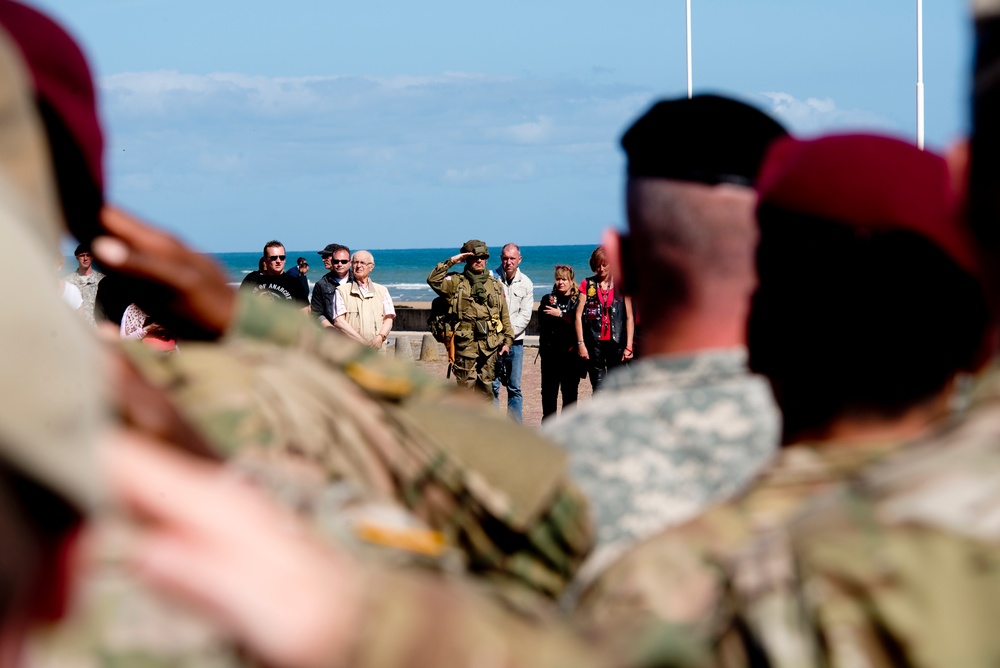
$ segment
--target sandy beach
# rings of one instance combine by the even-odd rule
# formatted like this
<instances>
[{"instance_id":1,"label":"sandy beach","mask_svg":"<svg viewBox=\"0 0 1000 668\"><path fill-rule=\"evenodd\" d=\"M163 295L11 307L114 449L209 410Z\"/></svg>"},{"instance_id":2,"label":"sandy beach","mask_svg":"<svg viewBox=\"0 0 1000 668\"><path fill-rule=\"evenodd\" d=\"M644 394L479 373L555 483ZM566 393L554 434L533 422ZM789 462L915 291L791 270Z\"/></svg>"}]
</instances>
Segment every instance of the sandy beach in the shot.
<instances>
[{"instance_id":1,"label":"sandy beach","mask_svg":"<svg viewBox=\"0 0 1000 668\"><path fill-rule=\"evenodd\" d=\"M529 337L529 342L526 346L522 374L523 420L525 425L536 426L540 424L542 415L541 402L541 390L540 359L538 358L537 337ZM436 378L445 379L447 367L444 346L434 342L437 359L427 360L420 360L422 346L424 338L423 333L395 333L389 336L394 345L409 344L415 365ZM578 401L585 402L591 400L592 392L589 380L585 379L580 382ZM506 398L506 390L501 388L500 399L500 410L505 410ZM447 382L454 382L452 378Z\"/></svg>"},{"instance_id":2,"label":"sandy beach","mask_svg":"<svg viewBox=\"0 0 1000 668\"><path fill-rule=\"evenodd\" d=\"M522 375L523 421L525 425L536 426L540 424L542 415L541 402L541 395L540 360L536 360L537 347L526 348ZM416 364L430 374L439 378L444 378L447 366L447 361L422 362L417 360ZM592 392L589 380L583 379L579 387L579 401L583 402L591 399ZM505 410L506 389L501 389L500 410Z\"/></svg>"},{"instance_id":3,"label":"sandy beach","mask_svg":"<svg viewBox=\"0 0 1000 668\"><path fill-rule=\"evenodd\" d=\"M538 426L542 418L540 361L538 357L537 336L526 336L526 341L522 374L523 420L525 425ZM444 380L447 368L447 364L444 345L433 343L437 353L423 356L438 358L421 360L421 352L426 332L404 332L394 331L389 335L392 345L406 341L409 345L414 363L429 374ZM589 401L592 395L592 391L589 379L583 379L580 384L578 401ZM395 303L396 309L430 309L430 302L415 302ZM501 389L500 398L500 410L505 410L506 400L506 389ZM538 306L536 302L533 309L537 311Z\"/></svg>"}]
</instances>

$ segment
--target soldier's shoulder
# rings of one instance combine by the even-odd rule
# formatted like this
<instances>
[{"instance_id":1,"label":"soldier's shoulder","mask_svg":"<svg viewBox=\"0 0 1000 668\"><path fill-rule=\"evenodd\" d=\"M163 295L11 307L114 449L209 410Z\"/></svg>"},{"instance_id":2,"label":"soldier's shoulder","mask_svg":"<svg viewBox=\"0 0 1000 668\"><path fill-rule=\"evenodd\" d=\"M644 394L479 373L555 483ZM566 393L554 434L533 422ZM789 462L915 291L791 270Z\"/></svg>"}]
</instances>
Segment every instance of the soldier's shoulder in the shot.
<instances>
[{"instance_id":1,"label":"soldier's shoulder","mask_svg":"<svg viewBox=\"0 0 1000 668\"><path fill-rule=\"evenodd\" d=\"M628 549L603 571L588 588L579 604L579 614L587 624L599 623L640 613L674 623L698 625L714 615L724 594L725 581L732 577L730 571L738 555L743 554L759 537L752 523L740 510L738 504L722 504L685 523L663 531Z\"/></svg>"},{"instance_id":2,"label":"soldier's shoulder","mask_svg":"<svg viewBox=\"0 0 1000 668\"><path fill-rule=\"evenodd\" d=\"M963 419L940 427L935 431L866 469L858 481L836 497L827 499L804 518L804 527L810 531L838 529L867 532L875 526L884 531L920 526L937 530L959 537L994 542L1000 539L1000 448L1000 401L978 406ZM852 514L857 507L867 509L871 524L861 526Z\"/></svg>"}]
</instances>

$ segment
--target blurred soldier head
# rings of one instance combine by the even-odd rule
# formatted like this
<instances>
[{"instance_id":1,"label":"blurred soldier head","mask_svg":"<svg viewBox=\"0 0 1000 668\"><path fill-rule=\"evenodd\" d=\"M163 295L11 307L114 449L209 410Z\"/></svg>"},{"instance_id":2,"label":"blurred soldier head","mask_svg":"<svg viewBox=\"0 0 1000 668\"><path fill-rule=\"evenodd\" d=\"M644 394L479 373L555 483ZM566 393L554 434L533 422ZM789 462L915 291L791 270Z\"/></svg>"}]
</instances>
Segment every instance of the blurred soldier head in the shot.
<instances>
[{"instance_id":1,"label":"blurred soldier head","mask_svg":"<svg viewBox=\"0 0 1000 668\"><path fill-rule=\"evenodd\" d=\"M836 420L847 418L893 419L941 395L957 372L974 369L982 358L988 318L980 274L944 161L935 154L891 138L858 135L828 137L806 142L786 139L773 146L762 169L757 215L762 233L756 260L760 283L753 299L748 335L751 369L769 376L785 420L785 442L818 437Z\"/></svg>"},{"instance_id":2,"label":"blurred soldier head","mask_svg":"<svg viewBox=\"0 0 1000 668\"><path fill-rule=\"evenodd\" d=\"M632 294L645 329L654 334L643 342L653 352L672 352L670 338L683 323L704 322L705 339L693 347L722 347L742 344L749 297L755 284L753 256L757 233L752 211L756 198L753 188L768 144L787 134L780 125L764 113L738 101L711 95L658 102L629 128L621 142L628 159L627 203L629 234L624 238L611 231L603 240L609 263L626 293ZM693 348L689 339L683 348Z\"/></svg>"},{"instance_id":3,"label":"blurred soldier head","mask_svg":"<svg viewBox=\"0 0 1000 668\"><path fill-rule=\"evenodd\" d=\"M16 290L0 291L0 309L14 326L0 328L0 461L0 665L19 665L18 654L25 632L37 623L59 617L66 601L72 560L67 557L85 512L100 501L101 487L95 448L109 418L95 341L80 319L63 307L53 285L40 281L26 281ZM43 127L33 103L31 84L18 50L4 32L0 35L0 147L0 231L16 249L7 266L22 276L53 261L58 254L56 241L62 227Z\"/></svg>"},{"instance_id":4,"label":"blurred soldier head","mask_svg":"<svg viewBox=\"0 0 1000 668\"><path fill-rule=\"evenodd\" d=\"M100 212L104 202L103 138L96 108L96 99L90 71L83 53L72 37L51 19L32 8L9 0L0 0L0 23L8 32L20 49L31 76L37 108L45 127L63 214L70 230L81 242L90 242L101 230Z\"/></svg>"}]
</instances>

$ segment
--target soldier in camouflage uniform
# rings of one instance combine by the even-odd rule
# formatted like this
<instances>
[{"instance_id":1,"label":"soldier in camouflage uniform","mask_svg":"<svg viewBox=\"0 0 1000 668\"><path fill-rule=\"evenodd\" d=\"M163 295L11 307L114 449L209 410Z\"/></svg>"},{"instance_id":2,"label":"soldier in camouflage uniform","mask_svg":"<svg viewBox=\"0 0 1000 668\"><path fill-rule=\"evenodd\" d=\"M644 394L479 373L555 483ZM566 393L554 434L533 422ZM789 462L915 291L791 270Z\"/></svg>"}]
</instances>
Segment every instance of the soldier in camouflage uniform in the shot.
<instances>
[{"instance_id":1,"label":"soldier in camouflage uniform","mask_svg":"<svg viewBox=\"0 0 1000 668\"><path fill-rule=\"evenodd\" d=\"M851 135L804 142L784 140L771 149L761 177L759 275L749 326L750 364L770 377L785 418L785 450L747 494L679 528L653 537L615 564L587 594L578 612L586 624L606 629L644 619L691 626L704 643L715 648L717 665L950 665L990 665L997 660L996 645L969 617L959 616L969 635L956 638L946 618L968 590L945 580L957 562L984 549L949 542L928 529L966 512L947 493L957 484L976 499L978 512L989 513L990 495L969 474L926 486L939 462L907 463L914 451L891 458L906 443L935 426L946 411L955 374L975 367L986 329L987 317L972 247L958 218L944 161L897 140ZM980 579L995 594L994 575Z\"/></svg>"},{"instance_id":2,"label":"soldier in camouflage uniform","mask_svg":"<svg viewBox=\"0 0 1000 668\"><path fill-rule=\"evenodd\" d=\"M785 134L780 125L761 112L742 103L713 95L659 102L633 124L621 141L629 159L627 192L630 244L625 248L614 232L604 246L618 250L616 284L630 288L644 327L644 358L611 373L599 395L543 425L543 433L563 445L570 454L572 475L587 496L596 518L598 545L582 576L589 580L620 551L670 525L688 519L709 504L731 496L744 487L774 454L780 435L779 416L766 380L748 372L745 344L745 321L754 284L753 253L756 241L752 186L768 143Z\"/></svg>"},{"instance_id":3,"label":"soldier in camouflage uniform","mask_svg":"<svg viewBox=\"0 0 1000 668\"><path fill-rule=\"evenodd\" d=\"M482 241L470 240L463 245L458 254L436 265L426 280L436 293L450 300L457 322L454 333L455 375L459 385L480 392L492 398L492 385L495 375L495 367L499 356L509 351L514 339L514 333L510 323L508 309L501 284L485 269L490 250ZM463 261L467 263L463 272L449 272L449 268Z\"/></svg>"},{"instance_id":4,"label":"soldier in camouflage uniform","mask_svg":"<svg viewBox=\"0 0 1000 668\"><path fill-rule=\"evenodd\" d=\"M92 253L89 245L79 244L73 253L78 263L78 268L65 276L65 280L76 286L79 290L83 299L82 304L79 310L87 322L92 325L96 324L94 309L99 282L104 278L104 274L92 267Z\"/></svg>"}]
</instances>

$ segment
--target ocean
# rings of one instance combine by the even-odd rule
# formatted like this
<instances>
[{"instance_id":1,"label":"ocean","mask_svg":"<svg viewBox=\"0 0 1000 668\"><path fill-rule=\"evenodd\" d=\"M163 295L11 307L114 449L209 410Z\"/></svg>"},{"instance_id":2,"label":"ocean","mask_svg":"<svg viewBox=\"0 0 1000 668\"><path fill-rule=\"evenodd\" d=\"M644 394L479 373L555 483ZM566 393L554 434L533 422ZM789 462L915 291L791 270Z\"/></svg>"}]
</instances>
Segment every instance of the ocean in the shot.
<instances>
[{"instance_id":1,"label":"ocean","mask_svg":"<svg viewBox=\"0 0 1000 668\"><path fill-rule=\"evenodd\" d=\"M372 274L373 280L387 287L394 302L417 302L430 301L436 296L426 283L426 277L437 263L457 253L457 248L433 248L429 249L370 249L376 265ZM521 246L522 263L519 268L534 283L534 297L536 301L552 289L554 265L567 264L574 268L577 282L590 275L588 261L594 245L560 245L556 246ZM237 286L249 272L257 270L260 253L210 253L226 270L233 285ZM310 286L327 272L316 250L306 251L286 250L286 268L294 267L297 256L306 258L310 266L307 276ZM500 247L492 248L488 268L495 269L499 266ZM460 264L455 270L461 270Z\"/></svg>"}]
</instances>

